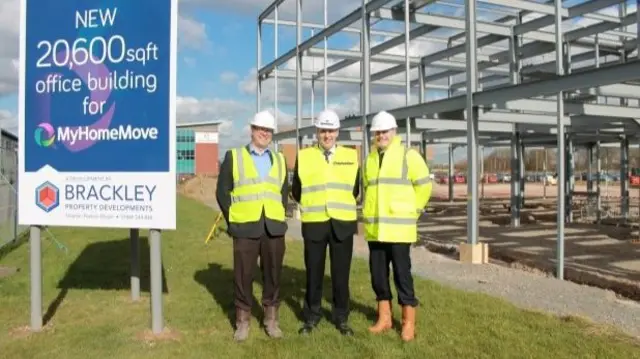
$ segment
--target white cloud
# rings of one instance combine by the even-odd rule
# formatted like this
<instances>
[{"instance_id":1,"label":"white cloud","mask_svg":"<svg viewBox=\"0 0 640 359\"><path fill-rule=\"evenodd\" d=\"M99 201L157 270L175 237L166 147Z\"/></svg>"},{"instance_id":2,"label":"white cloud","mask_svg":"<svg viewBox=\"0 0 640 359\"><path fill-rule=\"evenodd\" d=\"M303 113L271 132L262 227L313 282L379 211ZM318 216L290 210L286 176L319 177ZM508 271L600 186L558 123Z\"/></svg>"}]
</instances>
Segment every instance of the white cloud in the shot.
<instances>
[{"instance_id":1,"label":"white cloud","mask_svg":"<svg viewBox=\"0 0 640 359\"><path fill-rule=\"evenodd\" d=\"M197 50L204 50L210 48L211 42L208 37L205 24L185 15L180 15L178 23L179 35L178 41L180 46Z\"/></svg>"},{"instance_id":2,"label":"white cloud","mask_svg":"<svg viewBox=\"0 0 640 359\"><path fill-rule=\"evenodd\" d=\"M18 134L18 125L17 116L9 111L0 109L0 128L10 132L16 135Z\"/></svg>"},{"instance_id":3,"label":"white cloud","mask_svg":"<svg viewBox=\"0 0 640 359\"><path fill-rule=\"evenodd\" d=\"M253 114L255 108L247 103L239 100L214 98L206 99L199 99L192 97L178 97L177 102L177 122L184 123L208 121L219 121L220 145L221 152L248 141L249 129L248 124ZM293 117L280 111L278 111L278 123L284 126L293 123ZM263 109L270 110L273 114L273 109L267 108Z\"/></svg>"},{"instance_id":4,"label":"white cloud","mask_svg":"<svg viewBox=\"0 0 640 359\"><path fill-rule=\"evenodd\" d=\"M257 20L258 15L274 1L272 0L180 0L180 8L189 11L196 9L206 8L218 11L231 11L251 16ZM329 22L334 21L352 11L360 6L362 2L361 0L327 0ZM309 0L301 2L305 21L319 22L323 22L323 0ZM291 20L295 19L295 14L297 1L292 0L288 0L279 6L279 18ZM270 17L273 18L273 12Z\"/></svg>"},{"instance_id":5,"label":"white cloud","mask_svg":"<svg viewBox=\"0 0 640 359\"><path fill-rule=\"evenodd\" d=\"M229 71L225 71L220 74L220 79L222 83L226 84L235 83L238 81L238 77L240 77L235 72Z\"/></svg>"},{"instance_id":6,"label":"white cloud","mask_svg":"<svg viewBox=\"0 0 640 359\"><path fill-rule=\"evenodd\" d=\"M0 2L0 44L3 44L0 47L0 97L16 92L18 84L18 74L17 67L19 52L19 0L4 0Z\"/></svg>"}]
</instances>

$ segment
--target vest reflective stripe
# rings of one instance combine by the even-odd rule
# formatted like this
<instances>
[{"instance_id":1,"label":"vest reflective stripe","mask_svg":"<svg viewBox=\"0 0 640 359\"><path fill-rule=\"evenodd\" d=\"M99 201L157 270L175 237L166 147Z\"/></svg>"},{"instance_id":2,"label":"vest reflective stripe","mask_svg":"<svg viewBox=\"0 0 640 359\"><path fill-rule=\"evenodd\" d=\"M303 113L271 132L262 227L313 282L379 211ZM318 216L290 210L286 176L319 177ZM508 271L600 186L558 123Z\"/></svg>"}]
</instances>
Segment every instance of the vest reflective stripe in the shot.
<instances>
[{"instance_id":1,"label":"vest reflective stripe","mask_svg":"<svg viewBox=\"0 0 640 359\"><path fill-rule=\"evenodd\" d=\"M244 160L243 156L234 156L238 159L236 159L238 167L238 179L234 179L234 187L240 187L245 185L260 184L265 182L273 184L280 187L283 183L280 173L278 178L274 178L269 176L263 179L258 177L251 178L247 178L245 172ZM279 153L274 162L272 166L277 166L278 170L283 167L282 159ZM245 148L241 148L236 150L236 155L238 150L242 153L242 152L247 150ZM273 161L273 154L270 155Z\"/></svg>"},{"instance_id":2,"label":"vest reflective stripe","mask_svg":"<svg viewBox=\"0 0 640 359\"><path fill-rule=\"evenodd\" d=\"M356 211L358 206L354 205L346 204L333 202L329 202L325 205L317 206L307 206L302 209L305 212L319 212L323 213L328 209L346 210L351 211Z\"/></svg>"},{"instance_id":3,"label":"vest reflective stripe","mask_svg":"<svg viewBox=\"0 0 640 359\"><path fill-rule=\"evenodd\" d=\"M282 196L280 194L276 194L271 192L263 192L265 193L257 194L244 195L234 196L232 198L232 203L244 202L251 201L259 201L265 198L267 198L271 200L280 201L282 200Z\"/></svg>"},{"instance_id":4,"label":"vest reflective stripe","mask_svg":"<svg viewBox=\"0 0 640 359\"><path fill-rule=\"evenodd\" d=\"M299 152L298 167L298 173L301 183L301 194L300 205L302 222L323 222L333 218L338 220L351 221L357 220L357 208L353 194L353 189L358 169L357 154L355 150L337 146L332 163L327 163L321 151L318 147L305 148Z\"/></svg>"},{"instance_id":5,"label":"vest reflective stripe","mask_svg":"<svg viewBox=\"0 0 640 359\"><path fill-rule=\"evenodd\" d=\"M267 219L284 222L285 218L285 211L282 202L281 189L286 177L286 171L283 157L281 153L270 153L272 165L268 174L264 179L260 177L249 152L246 148L232 149L234 186L231 196L231 204L229 218L230 223L249 223L258 221L262 215L263 210Z\"/></svg>"},{"instance_id":6,"label":"vest reflective stripe","mask_svg":"<svg viewBox=\"0 0 640 359\"><path fill-rule=\"evenodd\" d=\"M403 155L402 168L401 178L376 178L371 180L368 184L370 186L374 186L379 184L402 185L409 185L407 184L416 185L422 185L427 184L431 182L431 177L429 176L423 177L413 181L408 180L408 169L407 156L406 158L407 151L405 150Z\"/></svg>"},{"instance_id":7,"label":"vest reflective stripe","mask_svg":"<svg viewBox=\"0 0 640 359\"><path fill-rule=\"evenodd\" d=\"M427 184L431 182L431 177L427 176L418 179L412 182L415 185L423 185Z\"/></svg>"},{"instance_id":8,"label":"vest reflective stripe","mask_svg":"<svg viewBox=\"0 0 640 359\"><path fill-rule=\"evenodd\" d=\"M379 218L371 218L367 217L363 219L366 223L373 224L380 224L378 223L389 224L410 225L415 224L415 219L407 218L395 218L391 217Z\"/></svg>"},{"instance_id":9,"label":"vest reflective stripe","mask_svg":"<svg viewBox=\"0 0 640 359\"><path fill-rule=\"evenodd\" d=\"M316 192L325 191L328 189L342 190L351 191L353 190L353 185L351 185L340 183L327 183L329 184L315 185L314 185L302 188L302 194Z\"/></svg>"},{"instance_id":10,"label":"vest reflective stripe","mask_svg":"<svg viewBox=\"0 0 640 359\"><path fill-rule=\"evenodd\" d=\"M364 172L366 186L363 210L363 217L365 233L365 239L369 241L392 242L415 242L417 238L417 222L420 212L416 207L416 196L412 185L431 181L429 175L412 182L408 177L409 167L406 150L396 137L385 153L382 165L379 165L379 156L377 152L370 153L367 159Z\"/></svg>"}]
</instances>

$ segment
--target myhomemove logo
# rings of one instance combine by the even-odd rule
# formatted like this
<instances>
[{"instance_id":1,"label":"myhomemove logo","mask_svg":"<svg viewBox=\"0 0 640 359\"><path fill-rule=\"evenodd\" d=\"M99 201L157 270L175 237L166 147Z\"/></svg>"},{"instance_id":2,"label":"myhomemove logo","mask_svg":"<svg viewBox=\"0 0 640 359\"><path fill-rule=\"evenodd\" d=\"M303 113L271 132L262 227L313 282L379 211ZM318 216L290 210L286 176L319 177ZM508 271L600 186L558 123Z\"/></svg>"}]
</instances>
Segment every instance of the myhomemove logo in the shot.
<instances>
[{"instance_id":1,"label":"myhomemove logo","mask_svg":"<svg viewBox=\"0 0 640 359\"><path fill-rule=\"evenodd\" d=\"M102 129L96 128L90 128L89 126L73 127L57 127L57 140L68 143L72 145L79 141L117 141L158 140L158 129L155 127L133 127L130 125L125 126L121 125L115 128Z\"/></svg>"}]
</instances>

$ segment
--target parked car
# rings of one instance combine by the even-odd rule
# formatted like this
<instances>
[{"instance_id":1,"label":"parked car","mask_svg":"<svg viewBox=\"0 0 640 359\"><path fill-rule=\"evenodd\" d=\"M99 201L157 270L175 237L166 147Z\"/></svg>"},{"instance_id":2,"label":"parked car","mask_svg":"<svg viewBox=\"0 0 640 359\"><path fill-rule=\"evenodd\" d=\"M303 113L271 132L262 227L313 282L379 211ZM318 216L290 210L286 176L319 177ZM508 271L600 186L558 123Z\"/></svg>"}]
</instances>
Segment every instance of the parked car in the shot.
<instances>
[{"instance_id":1,"label":"parked car","mask_svg":"<svg viewBox=\"0 0 640 359\"><path fill-rule=\"evenodd\" d=\"M454 177L454 183L466 183L466 176L462 174L455 174Z\"/></svg>"}]
</instances>

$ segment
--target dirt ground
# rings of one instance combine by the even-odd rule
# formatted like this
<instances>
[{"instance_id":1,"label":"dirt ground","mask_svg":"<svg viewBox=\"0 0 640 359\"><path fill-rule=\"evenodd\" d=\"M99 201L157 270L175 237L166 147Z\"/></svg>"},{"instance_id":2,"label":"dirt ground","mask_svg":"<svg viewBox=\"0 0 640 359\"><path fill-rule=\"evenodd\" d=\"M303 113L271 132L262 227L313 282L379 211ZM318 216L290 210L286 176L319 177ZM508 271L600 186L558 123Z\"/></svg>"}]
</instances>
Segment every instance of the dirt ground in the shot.
<instances>
[{"instance_id":1,"label":"dirt ground","mask_svg":"<svg viewBox=\"0 0 640 359\"><path fill-rule=\"evenodd\" d=\"M514 268L541 272L551 276L555 270L555 251L556 241L555 208L556 186L547 186L546 193L547 200L538 205L531 201L521 214L521 228L510 228L510 215L508 207L510 184L485 184L484 189L484 199L498 200L481 204L480 229L480 240L489 243L492 260ZM600 226L587 223L568 224L565 231L566 279L580 283L609 289L625 297L640 301L640 261L637 256L640 252L639 235L637 230L623 225L607 225L603 222ZM466 240L466 205L457 201L466 199L467 184L454 185L456 204L437 203L448 199L448 185L435 185L429 212L422 219L419 226L420 243L434 252L448 251L450 255L456 256L458 244ZM181 183L178 188L179 193L206 203L215 203L216 177L196 176ZM604 203L610 198L614 204L619 201L620 189L618 185L601 185L601 191ZM544 185L537 183L525 183L525 198L542 198L545 193ZM640 198L638 189L632 187L630 191L632 206L635 198ZM586 191L586 184L577 184L575 190L579 192ZM578 217L580 210L574 211ZM638 222L635 216L632 221Z\"/></svg>"},{"instance_id":2,"label":"dirt ground","mask_svg":"<svg viewBox=\"0 0 640 359\"><path fill-rule=\"evenodd\" d=\"M209 176L203 176L199 175L189 179L186 179L179 184L177 189L178 193L205 203L215 202L215 196L217 180L217 177Z\"/></svg>"},{"instance_id":3,"label":"dirt ground","mask_svg":"<svg viewBox=\"0 0 640 359\"><path fill-rule=\"evenodd\" d=\"M574 282L608 289L626 298L640 301L640 244L636 218L631 218L632 225L607 225L605 220L601 225L590 223L573 223L565 224L565 278ZM557 227L555 223L556 210L548 205L524 210L521 215L521 227L511 227L509 209L495 206L490 210L481 210L479 221L479 241L489 243L489 255L493 261L515 268L542 273L546 275L554 275L556 266ZM432 251L441 252L457 257L459 243L467 241L467 218L464 204L437 208L421 217L418 231L421 244Z\"/></svg>"}]
</instances>

